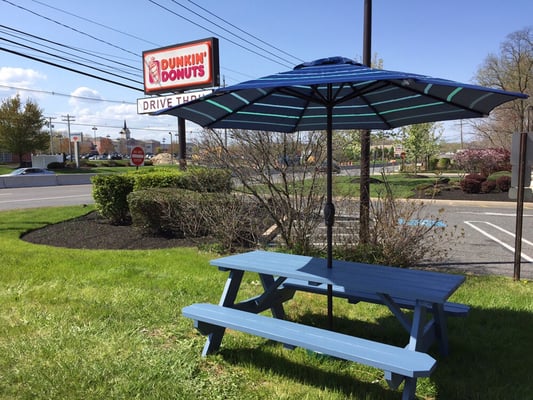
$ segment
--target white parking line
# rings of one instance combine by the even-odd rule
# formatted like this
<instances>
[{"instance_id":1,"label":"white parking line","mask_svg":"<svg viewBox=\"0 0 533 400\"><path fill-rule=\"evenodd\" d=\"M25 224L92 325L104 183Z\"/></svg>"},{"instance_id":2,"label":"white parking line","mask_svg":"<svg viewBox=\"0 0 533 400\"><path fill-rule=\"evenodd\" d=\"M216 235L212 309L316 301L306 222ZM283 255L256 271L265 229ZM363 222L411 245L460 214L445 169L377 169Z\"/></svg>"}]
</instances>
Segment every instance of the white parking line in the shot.
<instances>
[{"instance_id":1,"label":"white parking line","mask_svg":"<svg viewBox=\"0 0 533 400\"><path fill-rule=\"evenodd\" d=\"M476 230L483 235L494 241L499 244L513 253L515 252L515 248L509 245L492 235L480 228L474 225L474 223L482 224L481 223L489 225L497 229L514 238L515 238L515 234L506 230L505 230L500 227L489 222L483 221L465 221L465 224ZM533 258L528 256L521 251L521 257L525 260L529 262L533 262ZM522 242L529 245L533 245L533 243L527 240L523 239L522 238Z\"/></svg>"}]
</instances>

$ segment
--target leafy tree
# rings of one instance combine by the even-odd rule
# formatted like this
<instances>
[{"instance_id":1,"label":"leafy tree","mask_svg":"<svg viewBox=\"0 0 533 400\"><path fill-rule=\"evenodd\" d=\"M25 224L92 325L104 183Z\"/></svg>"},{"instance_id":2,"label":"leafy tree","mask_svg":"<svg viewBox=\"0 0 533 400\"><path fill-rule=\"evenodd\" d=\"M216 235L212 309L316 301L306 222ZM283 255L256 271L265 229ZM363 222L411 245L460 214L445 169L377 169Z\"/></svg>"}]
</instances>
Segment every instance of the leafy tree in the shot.
<instances>
[{"instance_id":1,"label":"leafy tree","mask_svg":"<svg viewBox=\"0 0 533 400\"><path fill-rule=\"evenodd\" d=\"M455 161L457 166L469 174L479 173L486 177L495 172L502 171L508 171L511 169L510 158L510 153L507 149L499 148L491 148L489 149L469 149L458 152L455 157Z\"/></svg>"},{"instance_id":2,"label":"leafy tree","mask_svg":"<svg viewBox=\"0 0 533 400\"><path fill-rule=\"evenodd\" d=\"M415 165L415 174L417 171L417 165L420 161L425 160L426 166L430 156L434 155L438 151L439 145L439 141L443 133L439 129L440 125L432 122L424 123L406 126L401 129L401 133L403 137L403 146L409 159L413 161Z\"/></svg>"},{"instance_id":3,"label":"leafy tree","mask_svg":"<svg viewBox=\"0 0 533 400\"><path fill-rule=\"evenodd\" d=\"M0 106L0 148L17 155L21 164L23 155L38 150L44 150L48 149L49 143L49 138L48 134L41 131L45 124L45 120L41 110L36 103L29 100L23 105L18 95L15 97L4 100Z\"/></svg>"},{"instance_id":4,"label":"leafy tree","mask_svg":"<svg viewBox=\"0 0 533 400\"><path fill-rule=\"evenodd\" d=\"M476 79L477 83L484 86L533 95L533 27L529 27L510 34L500 47L500 54L489 54L477 73ZM497 108L491 113L491 117L473 124L477 138L489 146L486 147L499 147L510 148L513 133L526 129L527 111L528 105L533 105L532 97L526 100L509 102Z\"/></svg>"},{"instance_id":5,"label":"leafy tree","mask_svg":"<svg viewBox=\"0 0 533 400\"><path fill-rule=\"evenodd\" d=\"M333 132L333 147L334 159L340 162L349 161L360 161L361 149L360 132L357 130L338 130Z\"/></svg>"}]
</instances>

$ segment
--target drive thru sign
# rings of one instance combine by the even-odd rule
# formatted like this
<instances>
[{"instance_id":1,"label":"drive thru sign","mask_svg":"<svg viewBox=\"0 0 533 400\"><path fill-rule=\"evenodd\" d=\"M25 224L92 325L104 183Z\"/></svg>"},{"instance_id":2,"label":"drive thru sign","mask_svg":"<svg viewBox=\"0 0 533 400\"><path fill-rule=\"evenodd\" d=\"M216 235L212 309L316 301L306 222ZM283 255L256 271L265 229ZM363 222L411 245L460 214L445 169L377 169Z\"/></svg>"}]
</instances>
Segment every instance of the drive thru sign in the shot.
<instances>
[{"instance_id":1,"label":"drive thru sign","mask_svg":"<svg viewBox=\"0 0 533 400\"><path fill-rule=\"evenodd\" d=\"M130 157L131 161L132 164L138 167L139 166L143 165L144 161L145 154L143 148L138 146L132 149Z\"/></svg>"}]
</instances>

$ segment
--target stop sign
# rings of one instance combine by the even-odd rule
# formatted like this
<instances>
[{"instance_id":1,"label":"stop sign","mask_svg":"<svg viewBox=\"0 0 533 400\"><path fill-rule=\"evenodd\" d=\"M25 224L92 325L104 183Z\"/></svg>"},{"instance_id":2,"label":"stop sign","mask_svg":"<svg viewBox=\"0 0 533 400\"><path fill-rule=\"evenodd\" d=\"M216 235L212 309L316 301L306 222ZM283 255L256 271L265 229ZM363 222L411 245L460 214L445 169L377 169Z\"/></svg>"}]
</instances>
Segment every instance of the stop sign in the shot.
<instances>
[{"instance_id":1,"label":"stop sign","mask_svg":"<svg viewBox=\"0 0 533 400\"><path fill-rule=\"evenodd\" d=\"M133 165L138 166L142 165L144 163L144 159L145 155L143 148L136 146L138 147L134 147L131 151L130 158Z\"/></svg>"}]
</instances>

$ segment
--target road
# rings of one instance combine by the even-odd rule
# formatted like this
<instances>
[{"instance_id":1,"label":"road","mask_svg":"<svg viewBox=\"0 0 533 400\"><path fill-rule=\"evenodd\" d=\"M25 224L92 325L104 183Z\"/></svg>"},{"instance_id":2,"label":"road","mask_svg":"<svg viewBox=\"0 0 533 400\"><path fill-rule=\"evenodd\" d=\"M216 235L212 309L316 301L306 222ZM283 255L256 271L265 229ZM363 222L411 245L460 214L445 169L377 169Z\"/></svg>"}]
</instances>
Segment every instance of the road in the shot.
<instances>
[{"instance_id":1,"label":"road","mask_svg":"<svg viewBox=\"0 0 533 400\"><path fill-rule=\"evenodd\" d=\"M512 277L514 266L515 228L516 220L516 203L507 202L437 201L426 203L427 215L437 215L440 208L445 210L440 217L448 226L457 226L457 232L464 231L464 238L454 243L453 250L445 263L441 263L436 267L457 269L465 273L497 274ZM40 207L92 204L92 185L67 185L45 187L0 189L0 210ZM523 219L521 277L525 279L533 279L533 203L525 203Z\"/></svg>"},{"instance_id":2,"label":"road","mask_svg":"<svg viewBox=\"0 0 533 400\"><path fill-rule=\"evenodd\" d=\"M8 188L0 189L0 211L5 210L25 208L44 207L90 204L94 203L92 196L92 185L87 184L83 185L70 185L52 186L34 187Z\"/></svg>"}]
</instances>

